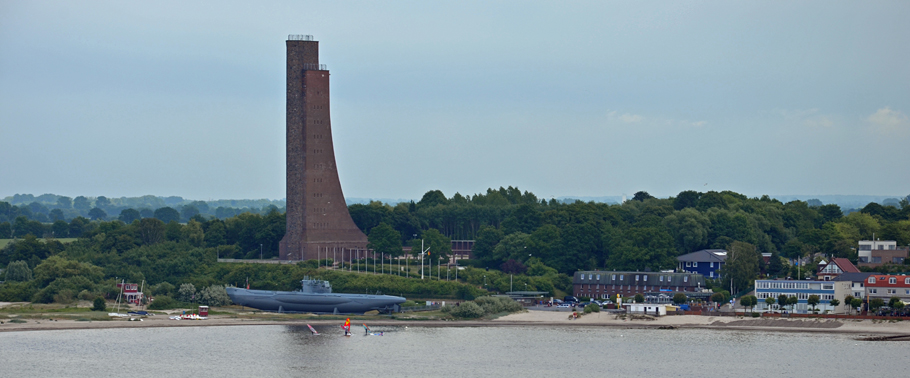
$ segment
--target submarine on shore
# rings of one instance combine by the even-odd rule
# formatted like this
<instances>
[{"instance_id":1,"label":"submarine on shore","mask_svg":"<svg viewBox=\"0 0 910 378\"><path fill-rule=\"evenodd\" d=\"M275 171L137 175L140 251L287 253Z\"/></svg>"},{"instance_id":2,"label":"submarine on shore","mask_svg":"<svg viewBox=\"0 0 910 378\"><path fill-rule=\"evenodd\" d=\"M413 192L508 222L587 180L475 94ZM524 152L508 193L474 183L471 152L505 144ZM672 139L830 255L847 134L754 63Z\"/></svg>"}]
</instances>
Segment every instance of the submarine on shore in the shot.
<instances>
[{"instance_id":1,"label":"submarine on shore","mask_svg":"<svg viewBox=\"0 0 910 378\"><path fill-rule=\"evenodd\" d=\"M302 287L300 291L278 291L254 290L232 287L226 288L227 294L235 304L266 311L281 312L338 313L363 313L375 310L388 313L400 311L400 306L406 299L398 296L357 294L333 293L329 281L312 279L306 277L301 281Z\"/></svg>"}]
</instances>

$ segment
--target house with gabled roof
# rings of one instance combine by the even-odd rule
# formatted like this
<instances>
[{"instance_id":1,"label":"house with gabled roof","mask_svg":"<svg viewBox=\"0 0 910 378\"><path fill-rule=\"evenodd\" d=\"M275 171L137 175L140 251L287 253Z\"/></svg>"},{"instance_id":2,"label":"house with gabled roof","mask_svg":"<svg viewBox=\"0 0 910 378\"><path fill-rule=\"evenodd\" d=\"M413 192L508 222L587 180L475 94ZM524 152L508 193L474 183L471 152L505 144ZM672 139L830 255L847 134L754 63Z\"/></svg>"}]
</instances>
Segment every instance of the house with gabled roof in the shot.
<instances>
[{"instance_id":1,"label":"house with gabled roof","mask_svg":"<svg viewBox=\"0 0 910 378\"><path fill-rule=\"evenodd\" d=\"M866 290L866 295L868 299L880 298L887 303L891 297L897 297L905 303L910 302L910 276L900 275L894 275L874 274L867 277L865 286Z\"/></svg>"},{"instance_id":2,"label":"house with gabled roof","mask_svg":"<svg viewBox=\"0 0 910 378\"><path fill-rule=\"evenodd\" d=\"M720 278L719 270L725 262L727 255L727 251L722 249L705 249L676 257L678 262L678 271L683 272L695 273L700 274L707 278Z\"/></svg>"},{"instance_id":3,"label":"house with gabled roof","mask_svg":"<svg viewBox=\"0 0 910 378\"><path fill-rule=\"evenodd\" d=\"M832 279L832 281L845 281L851 283L850 294L852 297L861 299L865 298L865 284L866 280L869 276L882 274L881 273L871 272L860 272L856 273L843 273Z\"/></svg>"},{"instance_id":4,"label":"house with gabled roof","mask_svg":"<svg viewBox=\"0 0 910 378\"><path fill-rule=\"evenodd\" d=\"M829 262L820 267L817 274L818 280L829 281L842 274L847 273L858 273L861 271L846 258L834 258Z\"/></svg>"}]
</instances>

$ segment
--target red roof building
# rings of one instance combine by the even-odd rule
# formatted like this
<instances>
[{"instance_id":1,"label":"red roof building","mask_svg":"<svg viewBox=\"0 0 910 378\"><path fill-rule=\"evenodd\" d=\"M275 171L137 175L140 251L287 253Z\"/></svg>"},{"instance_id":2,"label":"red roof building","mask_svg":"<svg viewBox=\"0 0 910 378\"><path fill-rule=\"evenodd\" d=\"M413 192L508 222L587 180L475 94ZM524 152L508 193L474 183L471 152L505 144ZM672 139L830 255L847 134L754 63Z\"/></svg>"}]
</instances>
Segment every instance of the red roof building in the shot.
<instances>
[{"instance_id":1,"label":"red roof building","mask_svg":"<svg viewBox=\"0 0 910 378\"><path fill-rule=\"evenodd\" d=\"M817 275L819 280L829 281L844 273L858 273L861 271L846 258L834 258L828 263L820 268Z\"/></svg>"},{"instance_id":2,"label":"red roof building","mask_svg":"<svg viewBox=\"0 0 910 378\"><path fill-rule=\"evenodd\" d=\"M887 303L891 297L897 297L906 302L910 301L910 276L898 275L889 275L875 274L869 276L866 280L865 286L866 290L866 297L870 299L877 298L883 299Z\"/></svg>"},{"instance_id":3,"label":"red roof building","mask_svg":"<svg viewBox=\"0 0 910 378\"><path fill-rule=\"evenodd\" d=\"M123 298L126 302L134 304L139 305L143 296L143 293L139 291L139 285L134 283L118 283L117 285L122 291Z\"/></svg>"}]
</instances>

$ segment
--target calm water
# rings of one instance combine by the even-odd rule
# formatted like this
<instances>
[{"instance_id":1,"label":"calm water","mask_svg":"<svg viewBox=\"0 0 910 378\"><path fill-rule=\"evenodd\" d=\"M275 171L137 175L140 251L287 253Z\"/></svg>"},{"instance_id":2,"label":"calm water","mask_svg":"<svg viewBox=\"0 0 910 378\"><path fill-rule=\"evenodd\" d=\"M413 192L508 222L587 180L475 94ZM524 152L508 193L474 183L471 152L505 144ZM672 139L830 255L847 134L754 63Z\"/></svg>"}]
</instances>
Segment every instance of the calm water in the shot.
<instances>
[{"instance_id":1,"label":"calm water","mask_svg":"<svg viewBox=\"0 0 910 378\"><path fill-rule=\"evenodd\" d=\"M343 337L339 327L316 327L325 335L312 336L305 326L237 326L231 327L157 328L81 330L0 333L0 377L121 376L145 376L150 375L196 377L240 376L249 377L455 376L576 376L587 371L596 376L615 374L622 376L695 376L712 377L781 375L806 377L863 376L902 374L910 351L910 344L903 342L865 342L852 340L853 336L700 330L648 330L593 327L589 329L528 327L476 328L373 327L386 332L384 336L364 336L356 331L352 337Z\"/></svg>"}]
</instances>

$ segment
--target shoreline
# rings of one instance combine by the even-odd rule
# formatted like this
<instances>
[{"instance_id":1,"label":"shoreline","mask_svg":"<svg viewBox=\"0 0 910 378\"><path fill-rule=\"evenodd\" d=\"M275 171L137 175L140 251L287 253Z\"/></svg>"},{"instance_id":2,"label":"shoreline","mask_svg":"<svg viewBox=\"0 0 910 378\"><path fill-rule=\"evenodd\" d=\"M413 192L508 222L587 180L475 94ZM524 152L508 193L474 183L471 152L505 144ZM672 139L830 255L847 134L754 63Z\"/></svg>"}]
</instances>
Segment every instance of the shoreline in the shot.
<instances>
[{"instance_id":1,"label":"shoreline","mask_svg":"<svg viewBox=\"0 0 910 378\"><path fill-rule=\"evenodd\" d=\"M736 317L718 317L695 315L670 315L651 320L638 319L634 320L621 319L612 314L594 313L582 316L575 320L568 320L568 312L530 310L525 312L513 314L490 320L417 320L380 318L366 319L354 315L352 323L367 323L371 326L439 327L570 327L574 328L601 327L636 329L684 329L729 330L759 332L788 332L866 335L879 340L910 340L910 322L875 322L871 320L783 319L771 319ZM308 324L316 326L338 326L339 319L258 319L240 318L230 315L214 315L205 320L172 320L160 315L146 318L141 321L113 320L93 321L80 321L68 319L53 320L53 316L39 319L27 319L25 323L10 323L7 319L0 327L0 332L133 328L238 326L264 326L279 325L304 327ZM282 315L269 313L269 317Z\"/></svg>"}]
</instances>

